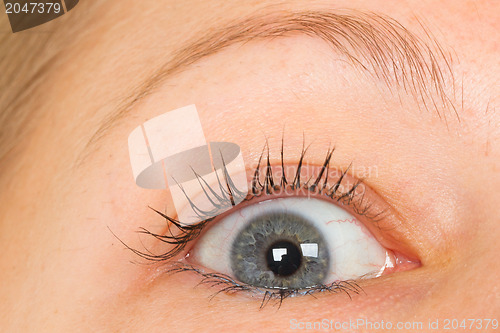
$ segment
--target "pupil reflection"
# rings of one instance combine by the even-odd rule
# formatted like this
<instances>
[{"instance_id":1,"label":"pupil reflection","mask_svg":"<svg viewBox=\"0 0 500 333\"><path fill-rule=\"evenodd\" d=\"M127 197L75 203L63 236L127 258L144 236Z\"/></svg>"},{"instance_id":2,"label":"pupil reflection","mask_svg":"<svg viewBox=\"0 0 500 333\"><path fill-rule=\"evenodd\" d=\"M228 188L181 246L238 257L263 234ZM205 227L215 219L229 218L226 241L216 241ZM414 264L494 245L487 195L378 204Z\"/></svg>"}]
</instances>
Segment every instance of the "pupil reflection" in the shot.
<instances>
[{"instance_id":1,"label":"pupil reflection","mask_svg":"<svg viewBox=\"0 0 500 333\"><path fill-rule=\"evenodd\" d=\"M266 256L268 268L275 274L279 276L287 276L291 275L296 272L299 268L302 262L302 253L299 247L292 243L288 241L278 241L270 246L267 252L267 256Z\"/></svg>"}]
</instances>

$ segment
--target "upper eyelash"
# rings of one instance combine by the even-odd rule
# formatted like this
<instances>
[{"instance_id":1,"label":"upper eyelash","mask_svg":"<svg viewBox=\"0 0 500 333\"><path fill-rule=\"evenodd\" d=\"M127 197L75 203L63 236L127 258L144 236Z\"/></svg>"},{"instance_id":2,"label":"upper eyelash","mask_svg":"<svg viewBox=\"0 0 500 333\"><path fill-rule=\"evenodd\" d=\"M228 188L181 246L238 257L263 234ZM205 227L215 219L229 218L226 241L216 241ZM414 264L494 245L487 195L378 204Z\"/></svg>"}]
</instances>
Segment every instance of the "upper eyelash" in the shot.
<instances>
[{"instance_id":1,"label":"upper eyelash","mask_svg":"<svg viewBox=\"0 0 500 333\"><path fill-rule=\"evenodd\" d=\"M147 250L141 251L130 247L122 242L128 249L144 259L152 261L166 261L176 256L184 250L187 244L198 237L206 226L215 219L218 214L213 210L224 212L234 206L235 196L244 196L243 201L248 201L263 194L270 194L288 186L292 189L305 189L312 192L317 192L350 207L358 215L365 216L375 223L383 218L385 210L375 213L371 213L371 204L365 202L364 191L357 194L357 190L364 181L358 180L343 192L339 191L341 184L352 165L352 162L345 170L341 171L340 177L330 186L328 186L329 166L335 149L329 147L317 177L311 183L312 177L305 182L301 182L301 170L304 164L304 159L309 147L303 146L293 179L290 181L285 172L283 147L284 143L282 138L280 157L282 172L278 181L273 174L273 167L270 162L270 153L267 141L259 158L258 164L254 171L251 183L251 193L245 194L239 191L234 185L223 161L224 184L217 174L217 179L222 195L218 195L204 180L202 176L195 174L204 193L215 207L210 211L203 211L193 203L185 193L187 199L192 208L201 217L203 213L207 217L195 224L186 224L163 213L151 207L148 207L164 218L167 223L167 234L158 234L141 227L138 232L149 235L163 242L175 246L168 251L160 254L154 254ZM260 177L263 156L267 156L263 183ZM213 195L217 201L210 197L209 193Z\"/></svg>"}]
</instances>

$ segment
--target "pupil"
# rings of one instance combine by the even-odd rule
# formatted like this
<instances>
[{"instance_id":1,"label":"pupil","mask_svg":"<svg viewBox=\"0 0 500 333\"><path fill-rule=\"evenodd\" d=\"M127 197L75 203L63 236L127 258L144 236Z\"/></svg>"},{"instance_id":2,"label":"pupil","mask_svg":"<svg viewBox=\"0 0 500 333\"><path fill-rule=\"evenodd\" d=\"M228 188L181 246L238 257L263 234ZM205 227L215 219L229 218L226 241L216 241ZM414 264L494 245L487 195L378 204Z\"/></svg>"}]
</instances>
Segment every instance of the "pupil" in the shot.
<instances>
[{"instance_id":1,"label":"pupil","mask_svg":"<svg viewBox=\"0 0 500 333\"><path fill-rule=\"evenodd\" d=\"M266 254L267 265L270 270L276 275L285 277L291 275L296 272L299 268L301 264L302 260L302 254L300 248L294 244L288 241L278 241L271 245L268 250Z\"/></svg>"}]
</instances>

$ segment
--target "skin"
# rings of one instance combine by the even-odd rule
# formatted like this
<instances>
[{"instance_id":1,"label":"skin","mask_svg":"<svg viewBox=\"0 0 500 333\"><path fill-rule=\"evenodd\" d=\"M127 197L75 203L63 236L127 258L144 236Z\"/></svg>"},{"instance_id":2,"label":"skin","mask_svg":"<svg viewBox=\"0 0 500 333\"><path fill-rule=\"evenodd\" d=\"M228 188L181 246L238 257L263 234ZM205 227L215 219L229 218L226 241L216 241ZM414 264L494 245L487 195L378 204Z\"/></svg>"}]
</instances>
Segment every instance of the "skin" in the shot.
<instances>
[{"instance_id":1,"label":"skin","mask_svg":"<svg viewBox=\"0 0 500 333\"><path fill-rule=\"evenodd\" d=\"M500 308L499 264L500 168L500 115L494 111L498 108L499 2L487 1L463 1L459 7L454 1L336 1L334 5L317 1L290 1L285 4L262 1L235 1L222 5L216 1L149 2L108 1L96 10L83 1L51 27L72 24L72 20L86 21L86 33L76 35L46 77L37 112L37 126L10 154L0 174L0 282L0 326L3 331L251 331L282 332L290 328L290 319L301 321L368 319L372 321L423 321L423 331L429 331L428 321L451 319L497 319ZM394 211L389 222L396 229L378 236L383 241L398 239L392 246L417 258L422 266L359 283L365 292L350 298L345 295L324 293L311 297L287 298L279 310L271 305L259 311L261 299L239 294L208 298L216 289L197 285L200 277L189 273L174 275L162 274L162 265L131 264L139 259L124 247L110 231L130 246L141 249L141 239L149 248L164 249L163 245L135 233L141 226L160 233L165 225L161 217L153 213L147 205L161 210L172 205L167 191L141 189L134 183L130 169L127 142L128 133L149 118L188 104L197 104L207 141L226 141L240 144L247 167L255 166L267 136L271 145L273 163L279 163L279 145L285 124L285 157L291 164L299 158L304 134L310 146L307 162L319 166L330 144L336 145L332 166L343 170L351 163L377 171L368 175L365 183ZM89 152L81 153L97 128L116 106L116 101L126 96L170 56L185 40L224 22L268 8L271 3L278 9L350 8L390 15L420 36L424 35L415 17L421 17L458 60L453 65L458 92L460 123L448 108L447 124L432 110L422 110L408 93L391 94L388 89L358 73L339 59L321 39L298 36L234 46L208 57L162 83L152 95L134 106L129 115L119 120Z\"/></svg>"}]
</instances>

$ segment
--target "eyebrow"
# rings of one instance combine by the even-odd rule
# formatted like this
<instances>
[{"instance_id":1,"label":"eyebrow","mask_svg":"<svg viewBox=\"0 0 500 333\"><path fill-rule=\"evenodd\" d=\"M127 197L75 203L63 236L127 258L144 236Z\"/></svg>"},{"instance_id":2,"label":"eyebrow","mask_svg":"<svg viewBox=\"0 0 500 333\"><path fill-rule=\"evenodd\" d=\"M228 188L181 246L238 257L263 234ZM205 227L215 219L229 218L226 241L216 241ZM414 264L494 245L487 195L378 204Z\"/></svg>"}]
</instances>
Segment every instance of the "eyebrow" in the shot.
<instances>
[{"instance_id":1,"label":"eyebrow","mask_svg":"<svg viewBox=\"0 0 500 333\"><path fill-rule=\"evenodd\" d=\"M452 67L453 58L451 52L446 52L426 27L417 19L423 31L423 37L419 37L407 29L395 19L374 13L351 10L341 11L308 11L290 12L282 11L253 16L235 21L198 39L190 41L183 47L176 51L173 56L150 77L143 82L106 118L90 139L86 148L94 145L120 120L127 116L136 104L154 92L167 79L186 70L201 59L208 57L233 45L256 41L303 35L320 38L331 46L333 51L338 53L356 68L381 81L393 91L396 87L414 96L415 100L426 109L436 111L440 118L446 120L446 110L452 109L456 117L460 121L458 113L447 93L449 89L445 82L452 82L453 86L451 91L455 91Z\"/></svg>"}]
</instances>

